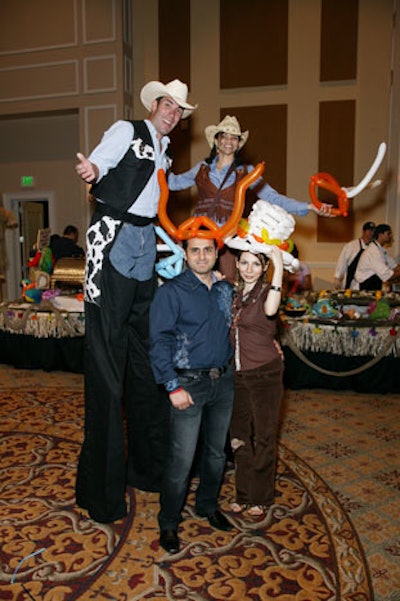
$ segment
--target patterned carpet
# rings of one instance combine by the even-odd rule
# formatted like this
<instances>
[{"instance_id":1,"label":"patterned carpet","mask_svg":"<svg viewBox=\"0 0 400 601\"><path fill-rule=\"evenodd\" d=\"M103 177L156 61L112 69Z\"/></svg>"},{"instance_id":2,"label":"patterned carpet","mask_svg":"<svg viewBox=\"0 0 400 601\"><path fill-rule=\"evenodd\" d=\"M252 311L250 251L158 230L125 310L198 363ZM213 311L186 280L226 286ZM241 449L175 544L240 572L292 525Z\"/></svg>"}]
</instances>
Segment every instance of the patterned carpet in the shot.
<instances>
[{"instance_id":1,"label":"patterned carpet","mask_svg":"<svg viewBox=\"0 0 400 601\"><path fill-rule=\"evenodd\" d=\"M321 391L287 391L284 406L275 503L264 518L242 519L229 512L229 503L233 496L233 470L227 471L221 494L221 505L236 528L228 533L216 531L193 515L193 489L190 493L180 533L183 544L180 554L169 556L159 547L157 527L158 495L129 490L130 511L127 518L109 526L93 522L74 503L74 477L83 428L82 375L68 373L16 370L0 365L1 425L0 505L1 559L0 582L3 600L85 601L91 599L112 601L164 599L193 600L400 601L400 437L399 408L400 396L367 395Z\"/></svg>"}]
</instances>

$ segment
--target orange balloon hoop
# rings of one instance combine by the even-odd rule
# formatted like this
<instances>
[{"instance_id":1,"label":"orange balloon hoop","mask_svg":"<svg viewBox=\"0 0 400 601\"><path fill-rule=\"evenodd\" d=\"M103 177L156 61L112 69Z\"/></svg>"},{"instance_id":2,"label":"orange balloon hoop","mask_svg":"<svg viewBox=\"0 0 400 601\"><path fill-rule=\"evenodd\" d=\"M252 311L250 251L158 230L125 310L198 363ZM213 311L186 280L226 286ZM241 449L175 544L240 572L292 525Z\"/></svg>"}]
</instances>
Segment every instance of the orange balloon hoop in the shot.
<instances>
[{"instance_id":1,"label":"orange balloon hoop","mask_svg":"<svg viewBox=\"0 0 400 601\"><path fill-rule=\"evenodd\" d=\"M323 207L323 205L318 198L317 193L317 188L323 188L333 193L337 197L338 203L338 207L332 207L330 210L330 215L335 216L342 216L347 217L348 214L349 202L346 192L333 177L329 173L321 172L311 176L309 186L309 194L313 205L319 210Z\"/></svg>"},{"instance_id":2,"label":"orange balloon hoop","mask_svg":"<svg viewBox=\"0 0 400 601\"><path fill-rule=\"evenodd\" d=\"M171 221L167 213L167 207L169 191L164 171L162 169L158 170L158 181L160 188L160 197L158 211L159 220L163 228L170 236L176 240L187 240L194 237L209 239L215 239L219 248L222 248L224 244L224 238L229 236L236 232L238 224L243 212L245 203L245 194L248 187L253 183L258 180L264 170L265 166L265 162L260 162L257 166L240 181L236 188L235 195L235 201L233 210L226 223L220 227L210 218L206 215L190 217L177 227Z\"/></svg>"}]
</instances>

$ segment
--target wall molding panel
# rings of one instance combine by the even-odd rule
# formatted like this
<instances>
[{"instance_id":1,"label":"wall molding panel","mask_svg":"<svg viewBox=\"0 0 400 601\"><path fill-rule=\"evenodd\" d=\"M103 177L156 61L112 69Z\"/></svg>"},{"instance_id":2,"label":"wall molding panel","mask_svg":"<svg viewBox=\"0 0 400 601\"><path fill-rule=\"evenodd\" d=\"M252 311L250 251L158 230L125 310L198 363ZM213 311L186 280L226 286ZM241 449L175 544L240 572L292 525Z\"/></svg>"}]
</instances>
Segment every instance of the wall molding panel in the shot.
<instances>
[{"instance_id":1,"label":"wall molding panel","mask_svg":"<svg viewBox=\"0 0 400 601\"><path fill-rule=\"evenodd\" d=\"M132 46L132 11L131 4L130 0L123 0L123 7L122 5L123 13L123 40L125 45Z\"/></svg>"},{"instance_id":2,"label":"wall molding panel","mask_svg":"<svg viewBox=\"0 0 400 601\"><path fill-rule=\"evenodd\" d=\"M118 118L118 108L116 104L109 104L107 105L102 105L85 107L84 112L85 151L87 155L93 147L99 142L104 131L106 129Z\"/></svg>"},{"instance_id":3,"label":"wall molding panel","mask_svg":"<svg viewBox=\"0 0 400 601\"><path fill-rule=\"evenodd\" d=\"M84 59L83 63L84 71L83 89L84 93L100 93L117 91L117 72L116 70L117 60L115 55L105 55L103 56L97 56Z\"/></svg>"},{"instance_id":4,"label":"wall molding panel","mask_svg":"<svg viewBox=\"0 0 400 601\"><path fill-rule=\"evenodd\" d=\"M83 35L83 44L96 44L106 42L114 42L116 39L116 4L115 0L83 0L82 5Z\"/></svg>"},{"instance_id":5,"label":"wall molding panel","mask_svg":"<svg viewBox=\"0 0 400 601\"><path fill-rule=\"evenodd\" d=\"M78 84L78 60L71 60L69 61L58 61L47 63L41 63L10 68L0 69L0 88L1 92L0 103L8 102L23 101L77 95L79 87Z\"/></svg>"},{"instance_id":6,"label":"wall molding panel","mask_svg":"<svg viewBox=\"0 0 400 601\"><path fill-rule=\"evenodd\" d=\"M78 19L77 0L57 0L57 2L50 0L13 0L9 2L1 2L0 7L0 56L8 56L27 53L62 49L77 46L78 42ZM45 20L37 16L42 14L46 14Z\"/></svg>"},{"instance_id":7,"label":"wall molding panel","mask_svg":"<svg viewBox=\"0 0 400 601\"><path fill-rule=\"evenodd\" d=\"M131 95L133 94L133 63L130 57L125 55L124 58L124 92Z\"/></svg>"}]
</instances>

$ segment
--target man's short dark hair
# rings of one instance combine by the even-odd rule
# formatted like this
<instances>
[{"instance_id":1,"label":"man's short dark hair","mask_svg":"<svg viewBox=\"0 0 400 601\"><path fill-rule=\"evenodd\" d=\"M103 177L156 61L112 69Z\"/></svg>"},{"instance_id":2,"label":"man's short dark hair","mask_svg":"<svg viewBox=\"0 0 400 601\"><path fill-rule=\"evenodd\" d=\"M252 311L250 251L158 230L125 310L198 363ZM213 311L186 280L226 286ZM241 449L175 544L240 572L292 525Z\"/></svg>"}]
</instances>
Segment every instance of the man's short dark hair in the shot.
<instances>
[{"instance_id":1,"label":"man's short dark hair","mask_svg":"<svg viewBox=\"0 0 400 601\"><path fill-rule=\"evenodd\" d=\"M376 226L374 233L374 239L377 239L379 235L391 230L391 226L387 224L378 224L380 225Z\"/></svg>"},{"instance_id":2,"label":"man's short dark hair","mask_svg":"<svg viewBox=\"0 0 400 601\"><path fill-rule=\"evenodd\" d=\"M78 234L78 229L76 226L72 225L67 225L69 226L66 226L63 232L64 237L65 236L73 234Z\"/></svg>"},{"instance_id":3,"label":"man's short dark hair","mask_svg":"<svg viewBox=\"0 0 400 601\"><path fill-rule=\"evenodd\" d=\"M376 226L374 222L369 221L365 223L364 222L363 228L362 226L363 231L370 230L375 230Z\"/></svg>"},{"instance_id":4,"label":"man's short dark hair","mask_svg":"<svg viewBox=\"0 0 400 601\"><path fill-rule=\"evenodd\" d=\"M182 240L182 246L185 251L187 250L188 242L189 239L184 239L186 240ZM214 246L217 250L218 247L217 242L215 238L208 238L213 241ZM194 238L196 237L195 235ZM200 229L202 229L201 227ZM191 237L190 239L192 239ZM208 239L207 237L206 239Z\"/></svg>"}]
</instances>

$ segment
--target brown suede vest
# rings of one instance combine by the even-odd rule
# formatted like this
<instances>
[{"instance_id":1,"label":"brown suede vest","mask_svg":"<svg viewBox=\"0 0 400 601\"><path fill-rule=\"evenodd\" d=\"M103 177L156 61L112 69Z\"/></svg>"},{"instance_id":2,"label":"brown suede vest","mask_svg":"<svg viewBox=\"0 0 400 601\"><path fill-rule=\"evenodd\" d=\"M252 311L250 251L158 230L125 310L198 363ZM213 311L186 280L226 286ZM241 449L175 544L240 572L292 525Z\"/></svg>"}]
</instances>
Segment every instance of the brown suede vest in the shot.
<instances>
[{"instance_id":1,"label":"brown suede vest","mask_svg":"<svg viewBox=\"0 0 400 601\"><path fill-rule=\"evenodd\" d=\"M226 222L232 212L235 200L235 193L237 184L247 173L246 167L238 167L235 171L236 178L233 184L221 190L216 187L210 180L209 175L210 167L202 163L195 179L198 191L198 201L194 208L193 213L194 216L206 215L221 225Z\"/></svg>"}]
</instances>

